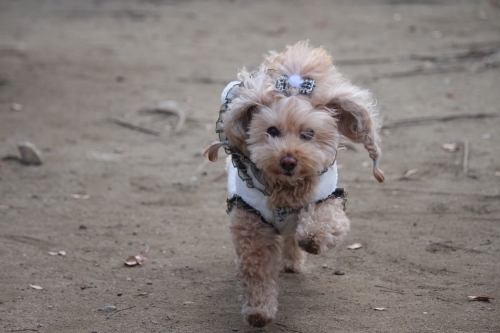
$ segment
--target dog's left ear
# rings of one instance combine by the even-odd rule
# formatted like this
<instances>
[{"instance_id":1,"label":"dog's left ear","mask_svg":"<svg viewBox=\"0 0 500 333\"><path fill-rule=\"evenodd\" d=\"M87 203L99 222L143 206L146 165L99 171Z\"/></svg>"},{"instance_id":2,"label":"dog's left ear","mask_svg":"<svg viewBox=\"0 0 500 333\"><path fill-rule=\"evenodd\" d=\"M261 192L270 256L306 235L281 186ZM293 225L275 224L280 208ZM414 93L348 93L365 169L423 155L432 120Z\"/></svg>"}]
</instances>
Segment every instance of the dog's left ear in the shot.
<instances>
[{"instance_id":1,"label":"dog's left ear","mask_svg":"<svg viewBox=\"0 0 500 333\"><path fill-rule=\"evenodd\" d=\"M379 182L383 182L385 179L384 173L377 166L377 161L381 153L381 151L377 143L379 139L378 132L380 127L378 119L378 114L373 100L369 91L361 89L348 83L344 82L341 86L333 90L333 97L328 101L326 106L338 120L338 129L340 133L356 143L362 143L373 161L373 172L374 176Z\"/></svg>"}]
</instances>

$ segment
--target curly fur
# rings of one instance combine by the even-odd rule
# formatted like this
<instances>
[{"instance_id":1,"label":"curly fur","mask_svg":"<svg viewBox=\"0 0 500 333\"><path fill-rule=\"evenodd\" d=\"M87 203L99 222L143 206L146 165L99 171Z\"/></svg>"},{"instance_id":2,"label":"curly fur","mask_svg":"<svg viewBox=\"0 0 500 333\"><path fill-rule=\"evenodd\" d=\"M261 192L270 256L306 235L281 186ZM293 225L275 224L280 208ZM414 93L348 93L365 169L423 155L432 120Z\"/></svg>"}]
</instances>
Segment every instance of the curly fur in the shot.
<instances>
[{"instance_id":1,"label":"curly fur","mask_svg":"<svg viewBox=\"0 0 500 333\"><path fill-rule=\"evenodd\" d=\"M295 233L292 237L277 236L272 228L261 222L258 216L247 211L235 209L230 213L230 229L237 256L238 277L245 292L243 311L246 322L259 328L274 320L277 309L277 279L279 270L298 274L303 268L307 253L316 254L322 253L336 246L348 232L349 224L340 199L329 199L317 205L310 202L319 180L320 172L335 162L341 134L354 142L362 143L375 163L380 156L378 131L380 124L374 102L369 91L352 85L333 65L333 58L322 48L312 48L306 40L288 47L281 53L272 52L255 72L250 73L244 68L238 75L243 85L237 91L223 119L228 146L237 148L250 158L260 171L260 177L269 192L267 204L270 210L282 207L301 208ZM297 88L289 87L284 93L275 89L273 80L282 75L294 75L315 80L317 86L311 94L299 94ZM216 159L217 151L221 144L216 142L207 149L206 153L211 160ZM380 181L384 180L383 172L374 164L373 175ZM286 168L282 163L283 157L296 162L292 169ZM268 132L273 127L278 131Z\"/></svg>"}]
</instances>

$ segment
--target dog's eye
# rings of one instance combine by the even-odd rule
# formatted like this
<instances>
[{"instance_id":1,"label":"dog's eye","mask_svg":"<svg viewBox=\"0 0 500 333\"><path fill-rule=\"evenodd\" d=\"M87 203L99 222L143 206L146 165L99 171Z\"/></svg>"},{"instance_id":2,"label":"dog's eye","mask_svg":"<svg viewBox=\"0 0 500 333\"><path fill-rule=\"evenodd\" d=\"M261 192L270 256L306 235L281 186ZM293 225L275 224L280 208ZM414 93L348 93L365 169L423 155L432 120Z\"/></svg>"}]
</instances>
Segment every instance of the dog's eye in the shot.
<instances>
[{"instance_id":1,"label":"dog's eye","mask_svg":"<svg viewBox=\"0 0 500 333\"><path fill-rule=\"evenodd\" d=\"M311 140L314 136L314 131L312 129L308 129L306 130L300 134L301 139L306 140Z\"/></svg>"},{"instance_id":2,"label":"dog's eye","mask_svg":"<svg viewBox=\"0 0 500 333\"><path fill-rule=\"evenodd\" d=\"M277 137L280 136L280 131L275 127L270 127L267 129L267 133L273 137Z\"/></svg>"}]
</instances>

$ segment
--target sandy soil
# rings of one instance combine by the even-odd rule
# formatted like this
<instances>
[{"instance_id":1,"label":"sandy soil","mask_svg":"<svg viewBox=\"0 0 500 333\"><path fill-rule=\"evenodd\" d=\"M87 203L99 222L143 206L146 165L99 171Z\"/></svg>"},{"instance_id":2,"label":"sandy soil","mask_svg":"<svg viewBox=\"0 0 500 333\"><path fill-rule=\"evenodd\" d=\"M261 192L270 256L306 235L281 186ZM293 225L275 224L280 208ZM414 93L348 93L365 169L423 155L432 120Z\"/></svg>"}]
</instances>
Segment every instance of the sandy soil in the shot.
<instances>
[{"instance_id":1,"label":"sandy soil","mask_svg":"<svg viewBox=\"0 0 500 333\"><path fill-rule=\"evenodd\" d=\"M305 39L328 48L343 73L375 93L385 124L417 117L486 113L500 116L500 69L485 66L489 52L500 47L500 5L498 1L283 1L177 1L173 0L125 1L58 1L0 0L0 156L16 155L18 142L31 141L42 151L44 162L42 166L25 166L8 159L0 163L0 332L500 332L500 144L500 117L460 119L384 129L380 166L388 177L382 186L370 179L369 158L361 146L351 146L339 156L341 185L349 191L348 211L353 227L346 243L324 255L309 257L306 272L299 275L281 274L277 322L261 330L244 325L240 312L240 290L234 276L234 254L228 234L225 201L224 161L206 164L200 152L216 137L213 129L220 103L220 92L241 66L257 66L265 52ZM181 131L175 134L176 116L138 112L166 100L174 100L187 116ZM464 149L447 153L441 147L443 143L468 142L468 173L463 170ZM149 247L149 257L141 267L125 267L122 261ZM160 132L159 136L134 131L109 121L116 118ZM467 301L471 294L497 298L487 303ZM110 305L122 311L101 312L97 309ZM345 246L358 242L364 247L349 251ZM12 110L12 102L23 105L21 111ZM65 251L66 255L49 255L50 251Z\"/></svg>"}]
</instances>

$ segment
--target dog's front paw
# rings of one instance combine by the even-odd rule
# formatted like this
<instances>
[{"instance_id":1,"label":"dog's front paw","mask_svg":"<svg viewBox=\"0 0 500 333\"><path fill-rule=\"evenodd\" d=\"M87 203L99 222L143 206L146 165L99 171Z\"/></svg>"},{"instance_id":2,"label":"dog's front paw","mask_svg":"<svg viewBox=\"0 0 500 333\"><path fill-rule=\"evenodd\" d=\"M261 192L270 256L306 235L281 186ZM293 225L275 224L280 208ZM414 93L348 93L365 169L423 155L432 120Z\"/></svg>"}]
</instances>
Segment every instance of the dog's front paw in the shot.
<instances>
[{"instance_id":1,"label":"dog's front paw","mask_svg":"<svg viewBox=\"0 0 500 333\"><path fill-rule=\"evenodd\" d=\"M311 254L318 254L322 251L320 246L312 236L310 236L305 239L302 239L298 241L299 246L305 251Z\"/></svg>"},{"instance_id":2,"label":"dog's front paw","mask_svg":"<svg viewBox=\"0 0 500 333\"><path fill-rule=\"evenodd\" d=\"M283 271L286 273L299 273L302 271L303 267L303 263L301 262L297 262L290 260L284 260Z\"/></svg>"},{"instance_id":3,"label":"dog's front paw","mask_svg":"<svg viewBox=\"0 0 500 333\"><path fill-rule=\"evenodd\" d=\"M320 254L336 246L348 232L349 228L349 221L343 210L342 201L330 199L319 205L310 206L307 211L303 210L301 211L295 237L300 247L305 251L312 254Z\"/></svg>"},{"instance_id":4,"label":"dog's front paw","mask_svg":"<svg viewBox=\"0 0 500 333\"><path fill-rule=\"evenodd\" d=\"M246 320L248 324L254 327L261 328L272 322L274 318L264 315L266 314L258 313L253 313L255 314L250 314L246 316Z\"/></svg>"}]
</instances>

